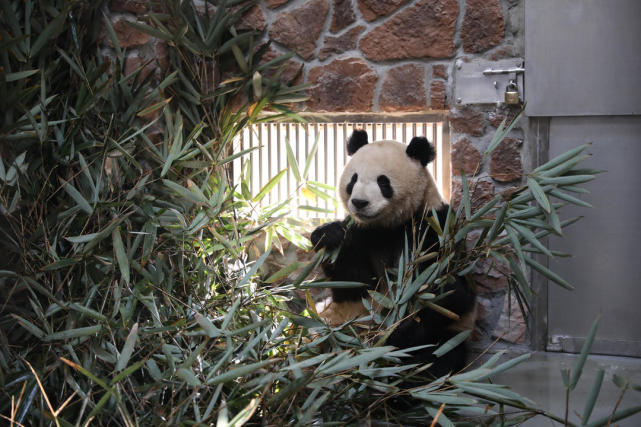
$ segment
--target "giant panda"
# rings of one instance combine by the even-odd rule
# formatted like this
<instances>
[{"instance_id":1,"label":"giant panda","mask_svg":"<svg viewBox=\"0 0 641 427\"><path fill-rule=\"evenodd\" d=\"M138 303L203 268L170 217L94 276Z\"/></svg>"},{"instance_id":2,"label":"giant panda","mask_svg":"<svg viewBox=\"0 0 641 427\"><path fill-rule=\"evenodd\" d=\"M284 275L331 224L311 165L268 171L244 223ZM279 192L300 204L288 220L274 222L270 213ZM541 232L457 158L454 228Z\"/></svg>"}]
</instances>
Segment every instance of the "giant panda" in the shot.
<instances>
[{"instance_id":1,"label":"giant panda","mask_svg":"<svg viewBox=\"0 0 641 427\"><path fill-rule=\"evenodd\" d=\"M338 251L334 260L325 261L322 267L327 278L334 281L353 281L365 283L368 288L332 288L330 301L317 307L320 316L331 326L338 326L347 321L368 314L361 299L368 296L367 290L383 286L386 269L396 267L401 253L406 243L420 242L423 237L422 250L436 251L439 247L438 235L429 227L426 217L436 212L440 225L444 224L449 206L442 198L431 175L425 167L435 158L435 150L425 137L414 137L408 145L393 141L385 140L369 143L365 130L355 130L347 142L347 153L352 157L343 170L338 189L341 200L348 214L347 220L327 223L315 229L310 236L314 248ZM472 329L475 307L475 293L464 279L453 274L453 280L442 286L439 292L450 292L437 304L459 315L460 321L455 321L429 308L424 308L413 318L401 322L388 338L386 344L406 348L428 344L432 346L414 353L415 361L434 363L429 371L436 377L463 369L466 357L465 345L459 346L438 360L431 354L434 349L460 332L462 328ZM420 264L420 271L428 267L433 259Z\"/></svg>"}]
</instances>

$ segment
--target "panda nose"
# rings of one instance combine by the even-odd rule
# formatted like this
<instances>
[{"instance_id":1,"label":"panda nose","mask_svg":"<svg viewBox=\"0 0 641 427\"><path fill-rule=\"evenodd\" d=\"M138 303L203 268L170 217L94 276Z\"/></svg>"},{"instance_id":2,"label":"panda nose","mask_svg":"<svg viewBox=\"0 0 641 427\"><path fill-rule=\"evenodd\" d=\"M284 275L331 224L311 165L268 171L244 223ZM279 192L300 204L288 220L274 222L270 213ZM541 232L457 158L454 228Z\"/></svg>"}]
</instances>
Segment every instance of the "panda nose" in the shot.
<instances>
[{"instance_id":1,"label":"panda nose","mask_svg":"<svg viewBox=\"0 0 641 427\"><path fill-rule=\"evenodd\" d=\"M365 208L369 203L367 200L359 199L352 199L352 203L358 210Z\"/></svg>"}]
</instances>

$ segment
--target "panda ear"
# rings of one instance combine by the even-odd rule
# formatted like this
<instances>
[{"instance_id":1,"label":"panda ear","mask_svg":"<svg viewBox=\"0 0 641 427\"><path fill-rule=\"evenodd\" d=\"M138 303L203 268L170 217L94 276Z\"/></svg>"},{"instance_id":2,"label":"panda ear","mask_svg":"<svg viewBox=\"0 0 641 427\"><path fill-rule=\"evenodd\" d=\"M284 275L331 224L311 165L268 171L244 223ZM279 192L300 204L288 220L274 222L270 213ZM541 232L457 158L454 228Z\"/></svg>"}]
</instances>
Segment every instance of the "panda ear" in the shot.
<instances>
[{"instance_id":1,"label":"panda ear","mask_svg":"<svg viewBox=\"0 0 641 427\"><path fill-rule=\"evenodd\" d=\"M406 150L406 154L411 158L419 160L423 166L425 166L435 159L435 150L433 147L425 137L414 137L410 142Z\"/></svg>"},{"instance_id":2,"label":"panda ear","mask_svg":"<svg viewBox=\"0 0 641 427\"><path fill-rule=\"evenodd\" d=\"M354 130L354 131L348 140L347 145L347 151L350 156L354 154L359 149L364 145L368 144L368 136L366 130Z\"/></svg>"}]
</instances>

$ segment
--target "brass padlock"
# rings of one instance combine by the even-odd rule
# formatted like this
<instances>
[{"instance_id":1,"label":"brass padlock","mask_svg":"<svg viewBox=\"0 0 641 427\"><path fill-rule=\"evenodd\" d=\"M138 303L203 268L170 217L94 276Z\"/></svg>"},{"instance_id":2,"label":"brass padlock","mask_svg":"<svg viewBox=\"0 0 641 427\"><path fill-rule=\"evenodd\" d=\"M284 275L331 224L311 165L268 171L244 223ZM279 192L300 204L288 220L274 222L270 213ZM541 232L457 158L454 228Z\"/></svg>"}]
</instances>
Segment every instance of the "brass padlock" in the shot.
<instances>
[{"instance_id":1,"label":"brass padlock","mask_svg":"<svg viewBox=\"0 0 641 427\"><path fill-rule=\"evenodd\" d=\"M505 103L509 105L517 105L520 103L520 99L517 85L515 80L510 80L506 87L505 94Z\"/></svg>"}]
</instances>

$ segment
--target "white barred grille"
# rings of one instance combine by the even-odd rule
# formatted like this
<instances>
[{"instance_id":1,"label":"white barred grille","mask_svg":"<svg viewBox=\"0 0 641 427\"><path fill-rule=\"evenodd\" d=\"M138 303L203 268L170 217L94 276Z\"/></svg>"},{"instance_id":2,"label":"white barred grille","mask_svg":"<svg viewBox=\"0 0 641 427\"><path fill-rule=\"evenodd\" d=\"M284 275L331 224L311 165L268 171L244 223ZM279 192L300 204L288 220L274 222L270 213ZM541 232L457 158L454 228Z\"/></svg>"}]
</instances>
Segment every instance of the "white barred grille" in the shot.
<instances>
[{"instance_id":1,"label":"white barred grille","mask_svg":"<svg viewBox=\"0 0 641 427\"><path fill-rule=\"evenodd\" d=\"M415 136L425 136L436 147L436 160L428 166L442 195L448 200L450 187L449 142L447 121L439 117L440 121L357 121L298 123L273 122L256 124L246 128L234 143L234 152L259 147L248 154L233 161L234 181L237 185L245 168L250 168L249 190L252 196L256 196L272 178L285 169L289 169L278 183L261 201L261 206L274 206L292 196L295 206L302 205L308 207L295 211L296 216L303 218L332 218L345 216L335 190L328 188L337 186L342 170L348 159L345 147L347 139L354 129L366 129L370 141L386 139L407 143ZM302 176L309 154L316 142L316 153L309 164L306 180L298 182L288 163L286 143L289 143ZM328 193L336 199L336 204L327 198L318 197L319 192Z\"/></svg>"}]
</instances>

